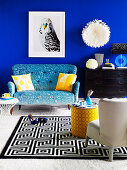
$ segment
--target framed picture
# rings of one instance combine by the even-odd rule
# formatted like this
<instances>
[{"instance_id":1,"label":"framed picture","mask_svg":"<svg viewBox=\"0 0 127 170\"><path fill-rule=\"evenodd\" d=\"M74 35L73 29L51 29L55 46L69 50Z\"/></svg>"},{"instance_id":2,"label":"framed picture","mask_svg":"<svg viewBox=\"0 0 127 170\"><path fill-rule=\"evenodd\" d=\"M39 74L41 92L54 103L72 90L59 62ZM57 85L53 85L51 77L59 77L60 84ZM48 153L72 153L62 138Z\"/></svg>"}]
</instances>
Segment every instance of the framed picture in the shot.
<instances>
[{"instance_id":1,"label":"framed picture","mask_svg":"<svg viewBox=\"0 0 127 170\"><path fill-rule=\"evenodd\" d=\"M29 57L65 57L65 12L40 12L33 11L29 12Z\"/></svg>"}]
</instances>

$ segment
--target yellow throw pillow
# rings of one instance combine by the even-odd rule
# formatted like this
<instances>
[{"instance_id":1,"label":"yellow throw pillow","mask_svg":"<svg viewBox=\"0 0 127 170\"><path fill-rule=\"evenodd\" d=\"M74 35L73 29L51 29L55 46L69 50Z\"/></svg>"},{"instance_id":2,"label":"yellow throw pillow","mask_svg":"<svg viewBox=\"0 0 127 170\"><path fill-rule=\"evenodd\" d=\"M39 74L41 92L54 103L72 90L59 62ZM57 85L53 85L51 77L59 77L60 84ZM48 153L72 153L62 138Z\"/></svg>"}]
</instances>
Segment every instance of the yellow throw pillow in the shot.
<instances>
[{"instance_id":1,"label":"yellow throw pillow","mask_svg":"<svg viewBox=\"0 0 127 170\"><path fill-rule=\"evenodd\" d=\"M73 85L75 83L77 76L78 75L73 74L69 74L59 73L59 75L56 88L55 90L70 91L71 93Z\"/></svg>"},{"instance_id":2,"label":"yellow throw pillow","mask_svg":"<svg viewBox=\"0 0 127 170\"><path fill-rule=\"evenodd\" d=\"M32 82L31 78L31 74L25 74L23 75L12 75L13 80L17 88L17 91L31 90L35 90L33 85Z\"/></svg>"}]
</instances>

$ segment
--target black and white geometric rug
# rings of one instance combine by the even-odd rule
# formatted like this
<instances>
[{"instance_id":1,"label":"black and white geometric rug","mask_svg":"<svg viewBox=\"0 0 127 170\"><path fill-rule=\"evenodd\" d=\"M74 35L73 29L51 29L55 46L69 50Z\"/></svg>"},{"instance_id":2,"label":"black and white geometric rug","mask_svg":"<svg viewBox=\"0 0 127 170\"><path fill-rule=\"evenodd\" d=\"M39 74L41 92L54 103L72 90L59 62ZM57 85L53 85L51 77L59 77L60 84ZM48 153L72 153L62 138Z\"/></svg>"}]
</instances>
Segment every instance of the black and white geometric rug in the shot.
<instances>
[{"instance_id":1,"label":"black and white geometric rug","mask_svg":"<svg viewBox=\"0 0 127 170\"><path fill-rule=\"evenodd\" d=\"M59 159L63 158L64 159L70 159L68 158L77 159L107 159L108 157L108 148L103 146L99 144L95 141L91 139L89 142L89 146L86 148L84 147L85 143L85 139L78 138L73 136L71 133L71 117L69 116L48 116L48 122L44 125L39 123L38 125L31 125L29 121L27 116L21 116L13 132L3 150L1 154L0 158L5 159L10 158L8 159L22 158L31 159L29 158L38 159L55 159L53 158ZM120 159L127 158L127 147L121 147L114 150L114 159ZM36 118L37 116L33 117Z\"/></svg>"}]
</instances>

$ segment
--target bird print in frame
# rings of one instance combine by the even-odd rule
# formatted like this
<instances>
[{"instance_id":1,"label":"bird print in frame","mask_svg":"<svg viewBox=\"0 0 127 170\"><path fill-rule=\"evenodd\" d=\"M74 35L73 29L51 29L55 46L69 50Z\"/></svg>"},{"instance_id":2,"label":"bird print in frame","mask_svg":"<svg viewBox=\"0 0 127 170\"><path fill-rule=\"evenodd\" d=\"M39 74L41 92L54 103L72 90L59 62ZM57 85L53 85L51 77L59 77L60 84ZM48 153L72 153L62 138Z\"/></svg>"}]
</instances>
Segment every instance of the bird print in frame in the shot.
<instances>
[{"instance_id":1,"label":"bird print in frame","mask_svg":"<svg viewBox=\"0 0 127 170\"><path fill-rule=\"evenodd\" d=\"M42 47L47 51L49 52L58 51L59 53L60 49L60 42L54 29L53 24L50 18L43 18L42 21L39 31L40 35L40 40Z\"/></svg>"},{"instance_id":2,"label":"bird print in frame","mask_svg":"<svg viewBox=\"0 0 127 170\"><path fill-rule=\"evenodd\" d=\"M29 13L29 57L51 57L49 58L56 57L65 57L65 12L44 12L32 11L30 12Z\"/></svg>"}]
</instances>

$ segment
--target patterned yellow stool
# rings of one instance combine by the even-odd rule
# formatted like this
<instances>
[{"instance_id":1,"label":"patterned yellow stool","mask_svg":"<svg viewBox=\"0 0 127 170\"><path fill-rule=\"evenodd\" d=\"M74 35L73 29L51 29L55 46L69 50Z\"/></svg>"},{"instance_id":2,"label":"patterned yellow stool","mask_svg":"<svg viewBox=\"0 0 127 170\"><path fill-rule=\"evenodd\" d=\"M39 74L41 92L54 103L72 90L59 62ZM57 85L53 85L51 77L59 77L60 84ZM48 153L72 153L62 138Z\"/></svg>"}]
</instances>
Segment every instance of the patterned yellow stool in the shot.
<instances>
[{"instance_id":1,"label":"patterned yellow stool","mask_svg":"<svg viewBox=\"0 0 127 170\"><path fill-rule=\"evenodd\" d=\"M93 103L91 107L83 107L80 105L75 105L75 104L71 106L71 131L72 135L83 138L87 137L86 136L87 127L88 123L94 120L98 119L98 105L95 103Z\"/></svg>"}]
</instances>

